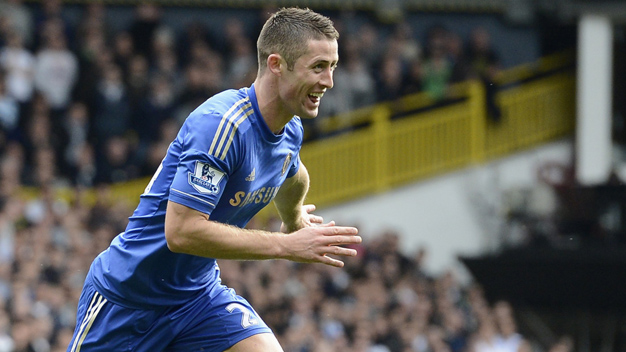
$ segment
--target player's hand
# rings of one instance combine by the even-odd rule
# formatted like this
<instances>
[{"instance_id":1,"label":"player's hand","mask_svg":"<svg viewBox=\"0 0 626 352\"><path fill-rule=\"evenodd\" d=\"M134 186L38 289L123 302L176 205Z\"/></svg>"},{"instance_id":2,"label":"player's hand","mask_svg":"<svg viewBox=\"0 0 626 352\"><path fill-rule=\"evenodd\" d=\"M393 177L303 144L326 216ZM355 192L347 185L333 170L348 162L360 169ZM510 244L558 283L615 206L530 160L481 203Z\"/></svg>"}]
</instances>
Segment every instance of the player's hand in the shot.
<instances>
[{"instance_id":1,"label":"player's hand","mask_svg":"<svg viewBox=\"0 0 626 352\"><path fill-rule=\"evenodd\" d=\"M302 205L299 216L296 218L293 224L285 224L284 221L281 225L281 232L286 233L290 233L306 227L318 226L323 224L323 218L311 213L317 208L312 203L307 205Z\"/></svg>"},{"instance_id":2,"label":"player's hand","mask_svg":"<svg viewBox=\"0 0 626 352\"><path fill-rule=\"evenodd\" d=\"M354 227L335 226L334 220L331 222L317 226L311 226L303 228L284 237L282 242L284 246L284 258L290 260L297 262L310 263L321 263L337 267L344 267L343 261L331 257L328 255L352 257L358 255L355 249L341 247L347 245L362 243L362 238L358 235L358 229Z\"/></svg>"}]
</instances>

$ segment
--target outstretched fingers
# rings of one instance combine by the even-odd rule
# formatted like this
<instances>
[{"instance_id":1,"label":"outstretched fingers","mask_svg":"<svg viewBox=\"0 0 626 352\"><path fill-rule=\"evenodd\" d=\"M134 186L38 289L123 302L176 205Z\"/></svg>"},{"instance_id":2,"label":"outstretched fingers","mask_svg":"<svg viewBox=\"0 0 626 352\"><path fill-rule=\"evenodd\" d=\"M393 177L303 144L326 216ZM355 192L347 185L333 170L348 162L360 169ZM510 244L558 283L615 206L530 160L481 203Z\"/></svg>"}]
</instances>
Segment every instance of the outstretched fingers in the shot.
<instances>
[{"instance_id":1,"label":"outstretched fingers","mask_svg":"<svg viewBox=\"0 0 626 352\"><path fill-rule=\"evenodd\" d=\"M318 225L318 226L323 224L323 218L320 216L310 213L316 209L316 206L312 204L306 204L308 205L303 205L302 208L305 212L307 214L308 220L311 224Z\"/></svg>"},{"instance_id":2,"label":"outstretched fingers","mask_svg":"<svg viewBox=\"0 0 626 352\"><path fill-rule=\"evenodd\" d=\"M284 247L287 251L285 258L298 262L306 262L310 263L315 262L337 267L343 267L344 263L340 260L332 257L352 257L357 255L357 250L353 248L349 248L343 247L361 243L363 239L358 235L358 231L356 227L336 226L334 220L317 226L303 228L286 237L280 237L291 242Z\"/></svg>"},{"instance_id":3,"label":"outstretched fingers","mask_svg":"<svg viewBox=\"0 0 626 352\"><path fill-rule=\"evenodd\" d=\"M355 249L347 248L336 246L329 246L324 249L320 255L320 262L325 264L337 267L344 267L344 262L338 259L328 256L331 255L338 256L353 257L357 255L357 251Z\"/></svg>"},{"instance_id":4,"label":"outstretched fingers","mask_svg":"<svg viewBox=\"0 0 626 352\"><path fill-rule=\"evenodd\" d=\"M352 257L357 256L357 250L352 248L346 248L341 246L344 245L357 244L362 242L362 238L357 235L359 230L353 227L334 226L334 222L331 222L318 229L323 233L322 246L319 248L320 262L329 265L337 267L343 267L345 262L331 257L329 255L337 256Z\"/></svg>"},{"instance_id":5,"label":"outstretched fingers","mask_svg":"<svg viewBox=\"0 0 626 352\"><path fill-rule=\"evenodd\" d=\"M354 227L334 226L329 223L320 229L325 237L324 240L327 245L355 244L362 243L362 238L356 234L358 234L358 229Z\"/></svg>"},{"instance_id":6,"label":"outstretched fingers","mask_svg":"<svg viewBox=\"0 0 626 352\"><path fill-rule=\"evenodd\" d=\"M320 262L320 263L332 266L341 268L344 266L344 262L340 260L332 258L328 256L325 255L321 257Z\"/></svg>"},{"instance_id":7,"label":"outstretched fingers","mask_svg":"<svg viewBox=\"0 0 626 352\"><path fill-rule=\"evenodd\" d=\"M358 230L353 227L347 227L329 226L319 229L323 232L324 236L321 240L323 254L330 254L342 256L356 256L357 252L355 249L342 247L342 245L350 245L362 243L362 238L358 234Z\"/></svg>"}]
</instances>

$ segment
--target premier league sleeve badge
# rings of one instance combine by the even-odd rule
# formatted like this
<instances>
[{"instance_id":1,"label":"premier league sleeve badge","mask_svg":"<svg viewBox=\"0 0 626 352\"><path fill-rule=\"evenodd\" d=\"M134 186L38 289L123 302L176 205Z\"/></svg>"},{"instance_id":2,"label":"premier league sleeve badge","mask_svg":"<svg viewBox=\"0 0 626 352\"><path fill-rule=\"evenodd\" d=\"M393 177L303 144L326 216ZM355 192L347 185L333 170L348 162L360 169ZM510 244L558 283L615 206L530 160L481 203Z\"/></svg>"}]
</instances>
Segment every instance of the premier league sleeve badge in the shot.
<instances>
[{"instance_id":1,"label":"premier league sleeve badge","mask_svg":"<svg viewBox=\"0 0 626 352\"><path fill-rule=\"evenodd\" d=\"M219 184L225 173L217 169L204 162L196 161L194 172L189 174L189 184L200 193L205 194L216 194L219 190Z\"/></svg>"}]
</instances>

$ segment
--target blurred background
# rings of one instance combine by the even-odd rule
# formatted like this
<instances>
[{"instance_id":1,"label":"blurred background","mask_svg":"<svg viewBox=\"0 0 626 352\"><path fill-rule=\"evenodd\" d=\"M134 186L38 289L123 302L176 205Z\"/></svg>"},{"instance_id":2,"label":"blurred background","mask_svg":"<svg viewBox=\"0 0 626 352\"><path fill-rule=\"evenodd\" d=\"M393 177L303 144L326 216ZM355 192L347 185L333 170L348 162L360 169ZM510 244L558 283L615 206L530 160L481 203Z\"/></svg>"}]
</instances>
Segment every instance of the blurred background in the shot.
<instances>
[{"instance_id":1,"label":"blurred background","mask_svg":"<svg viewBox=\"0 0 626 352\"><path fill-rule=\"evenodd\" d=\"M306 140L300 155L312 178L309 200L327 220L359 227L364 240L357 257L347 260L344 270L278 261L256 262L220 261L224 282L247 298L275 331L286 352L352 351L357 352L597 352L626 351L626 267L625 146L626 2L619 0L165 0L42 1L0 0L0 351L64 352L74 328L76 303L90 262L125 226L137 200L187 115L199 104L220 90L251 85L257 70L255 40L268 14L282 6L309 7L332 18L340 33L340 62L335 74L335 88L325 94L318 118L305 123ZM271 206L253 220L250 227L278 230L280 222Z\"/></svg>"}]
</instances>

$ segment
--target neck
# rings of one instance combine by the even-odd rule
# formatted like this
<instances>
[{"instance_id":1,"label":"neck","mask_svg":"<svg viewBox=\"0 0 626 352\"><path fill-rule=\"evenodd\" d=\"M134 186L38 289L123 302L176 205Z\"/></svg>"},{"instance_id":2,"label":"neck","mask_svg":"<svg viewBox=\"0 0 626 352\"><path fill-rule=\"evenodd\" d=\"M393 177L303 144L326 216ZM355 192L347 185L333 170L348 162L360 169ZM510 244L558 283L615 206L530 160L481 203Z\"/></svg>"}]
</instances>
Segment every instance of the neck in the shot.
<instances>
[{"instance_id":1,"label":"neck","mask_svg":"<svg viewBox=\"0 0 626 352\"><path fill-rule=\"evenodd\" d=\"M285 112L281 102L278 90L278 85L273 76L265 74L258 76L254 83L258 106L262 116L267 125L273 133L278 134L282 131L285 125L291 120L293 116Z\"/></svg>"}]
</instances>

